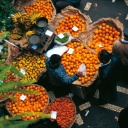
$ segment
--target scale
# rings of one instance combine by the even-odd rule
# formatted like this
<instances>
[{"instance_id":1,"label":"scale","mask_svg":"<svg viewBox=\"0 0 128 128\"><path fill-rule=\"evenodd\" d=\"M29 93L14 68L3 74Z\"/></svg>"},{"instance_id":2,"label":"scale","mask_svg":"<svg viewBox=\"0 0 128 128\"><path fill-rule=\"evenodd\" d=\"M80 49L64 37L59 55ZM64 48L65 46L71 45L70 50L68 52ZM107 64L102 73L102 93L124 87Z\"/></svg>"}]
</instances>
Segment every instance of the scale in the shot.
<instances>
[{"instance_id":1,"label":"scale","mask_svg":"<svg viewBox=\"0 0 128 128\"><path fill-rule=\"evenodd\" d=\"M51 31L49 30L48 25L48 20L44 17L40 17L42 18L38 18L36 21L36 27L35 25L34 30L36 33L31 35L28 39L28 45L27 49L30 50L31 50L40 54L46 52L46 51L51 43L55 37L55 34Z\"/></svg>"}]
</instances>

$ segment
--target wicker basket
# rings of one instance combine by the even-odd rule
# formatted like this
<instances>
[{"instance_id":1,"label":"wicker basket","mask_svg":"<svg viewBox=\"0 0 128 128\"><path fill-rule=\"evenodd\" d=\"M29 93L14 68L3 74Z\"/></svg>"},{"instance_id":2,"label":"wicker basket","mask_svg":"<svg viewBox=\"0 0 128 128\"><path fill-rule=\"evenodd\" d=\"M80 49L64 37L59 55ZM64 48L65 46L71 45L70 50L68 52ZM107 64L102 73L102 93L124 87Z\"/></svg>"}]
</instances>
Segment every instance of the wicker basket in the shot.
<instances>
[{"instance_id":1,"label":"wicker basket","mask_svg":"<svg viewBox=\"0 0 128 128\"><path fill-rule=\"evenodd\" d=\"M12 53L10 49L10 54L9 54L7 59L6 62L7 64L11 64L12 62L16 60L17 57L21 56L26 53L26 51L22 51L17 54L17 56L15 53L15 56L12 56L11 52L12 54L13 52ZM39 73L36 79L39 80L39 79L44 72L46 72L46 68L44 68L40 74ZM38 54L33 52L32 54L35 55L33 54L38 55ZM10 47L12 47L11 45Z\"/></svg>"},{"instance_id":2,"label":"wicker basket","mask_svg":"<svg viewBox=\"0 0 128 128\"><path fill-rule=\"evenodd\" d=\"M73 84L85 87L89 87L96 79L98 75L98 71L96 71L96 72L92 79L89 81L83 84L81 84L81 82L77 80L72 83ZM86 44L85 44L81 38L75 38L70 41L72 42L79 42L84 44L85 48L89 49ZM93 52L92 51L92 53L93 53Z\"/></svg>"},{"instance_id":3,"label":"wicker basket","mask_svg":"<svg viewBox=\"0 0 128 128\"><path fill-rule=\"evenodd\" d=\"M94 53L95 51L95 49L91 49L92 48L88 47L88 43L92 41L92 37L94 36L94 32L98 27L100 25L103 23L105 23L115 28L121 33L121 38L123 36L123 32L124 26L123 25L119 20L111 18L102 18L98 20L90 25L89 29L81 33L79 37L82 41L83 40L84 43L88 49L89 49Z\"/></svg>"},{"instance_id":4,"label":"wicker basket","mask_svg":"<svg viewBox=\"0 0 128 128\"><path fill-rule=\"evenodd\" d=\"M47 104L45 108L42 112L44 112L48 106L49 104L49 96L46 90L46 88L45 91L48 96L48 100ZM12 111L8 110L7 103L9 102L6 102L6 108L8 112L10 115L15 116L10 112ZM30 85L25 85L23 86L28 86L32 85L39 86L43 88L45 88L41 86L37 84L28 84Z\"/></svg>"},{"instance_id":5,"label":"wicker basket","mask_svg":"<svg viewBox=\"0 0 128 128\"><path fill-rule=\"evenodd\" d=\"M25 12L24 7L25 6L27 6L37 1L35 0L26 0L28 1L24 0L25 1L19 1L19 3L17 7L15 8L22 11L23 14ZM56 12L56 10L52 2L52 0L50 0L51 5L52 3L53 12L51 20L55 18ZM46 0L41 0L44 1Z\"/></svg>"},{"instance_id":6,"label":"wicker basket","mask_svg":"<svg viewBox=\"0 0 128 128\"><path fill-rule=\"evenodd\" d=\"M76 119L76 107L74 103L71 98L63 97L58 98L61 100L62 99L70 99L70 101L74 107L74 111L75 111L74 117L72 123L68 126L67 127L67 128L71 128L73 125ZM52 103L56 102L54 101L50 103L49 106L53 104Z\"/></svg>"}]
</instances>

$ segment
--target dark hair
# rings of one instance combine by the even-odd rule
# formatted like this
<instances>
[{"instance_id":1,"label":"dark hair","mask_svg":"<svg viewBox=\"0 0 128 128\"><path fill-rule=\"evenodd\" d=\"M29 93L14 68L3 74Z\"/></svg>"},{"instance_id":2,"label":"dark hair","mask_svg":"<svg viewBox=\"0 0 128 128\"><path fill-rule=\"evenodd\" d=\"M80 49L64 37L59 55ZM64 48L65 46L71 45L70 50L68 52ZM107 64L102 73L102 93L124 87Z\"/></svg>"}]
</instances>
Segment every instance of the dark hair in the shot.
<instances>
[{"instance_id":1,"label":"dark hair","mask_svg":"<svg viewBox=\"0 0 128 128\"><path fill-rule=\"evenodd\" d=\"M110 60L111 54L106 50L101 50L98 54L98 59L99 59L101 63L106 63Z\"/></svg>"},{"instance_id":2,"label":"dark hair","mask_svg":"<svg viewBox=\"0 0 128 128\"><path fill-rule=\"evenodd\" d=\"M128 28L125 28L124 31L124 35L127 39L128 37Z\"/></svg>"},{"instance_id":3,"label":"dark hair","mask_svg":"<svg viewBox=\"0 0 128 128\"><path fill-rule=\"evenodd\" d=\"M56 64L60 63L61 59L61 56L57 54L53 54L52 56L51 54L50 61L52 65L56 65Z\"/></svg>"}]
</instances>

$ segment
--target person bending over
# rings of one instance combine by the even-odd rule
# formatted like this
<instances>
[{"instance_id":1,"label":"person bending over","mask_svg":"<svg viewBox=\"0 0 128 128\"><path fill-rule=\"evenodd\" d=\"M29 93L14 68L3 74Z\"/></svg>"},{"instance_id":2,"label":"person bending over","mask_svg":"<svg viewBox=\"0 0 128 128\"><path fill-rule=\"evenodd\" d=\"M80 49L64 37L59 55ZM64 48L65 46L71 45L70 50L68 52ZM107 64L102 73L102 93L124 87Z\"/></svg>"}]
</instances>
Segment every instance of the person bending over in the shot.
<instances>
[{"instance_id":1,"label":"person bending over","mask_svg":"<svg viewBox=\"0 0 128 128\"><path fill-rule=\"evenodd\" d=\"M52 85L55 91L55 93L61 92L59 93L63 94L65 90L66 93L70 91L69 86L71 84L81 76L83 75L82 72L78 72L72 76L69 77L66 72L66 71L61 63L61 56L56 54L53 54L51 57L46 59L45 64L46 62L46 67L49 79L50 84Z\"/></svg>"}]
</instances>

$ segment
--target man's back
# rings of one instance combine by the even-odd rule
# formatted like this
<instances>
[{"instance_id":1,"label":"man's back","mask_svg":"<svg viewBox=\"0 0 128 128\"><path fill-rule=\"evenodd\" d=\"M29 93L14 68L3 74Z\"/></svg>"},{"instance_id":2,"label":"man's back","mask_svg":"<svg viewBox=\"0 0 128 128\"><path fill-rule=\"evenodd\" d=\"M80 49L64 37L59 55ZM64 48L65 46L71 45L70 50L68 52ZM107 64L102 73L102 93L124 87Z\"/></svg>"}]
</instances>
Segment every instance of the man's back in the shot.
<instances>
[{"instance_id":1,"label":"man's back","mask_svg":"<svg viewBox=\"0 0 128 128\"><path fill-rule=\"evenodd\" d=\"M119 40L115 42L113 48L112 53L113 51L113 54L117 55L120 59L123 65L128 65L128 43L126 43L120 40Z\"/></svg>"}]
</instances>

